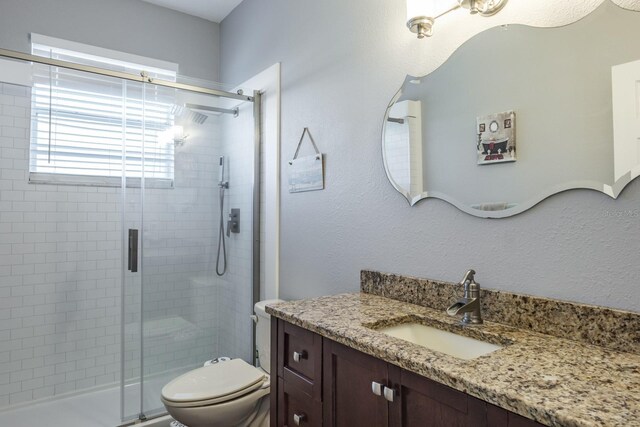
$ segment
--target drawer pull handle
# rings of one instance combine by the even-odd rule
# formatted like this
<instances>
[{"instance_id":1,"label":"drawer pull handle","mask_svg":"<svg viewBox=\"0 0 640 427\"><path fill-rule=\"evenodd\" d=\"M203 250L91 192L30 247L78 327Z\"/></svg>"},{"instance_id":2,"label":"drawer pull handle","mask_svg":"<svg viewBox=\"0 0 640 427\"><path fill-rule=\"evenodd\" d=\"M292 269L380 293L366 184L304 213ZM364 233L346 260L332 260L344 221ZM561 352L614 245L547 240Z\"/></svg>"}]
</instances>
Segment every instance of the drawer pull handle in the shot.
<instances>
[{"instance_id":1,"label":"drawer pull handle","mask_svg":"<svg viewBox=\"0 0 640 427\"><path fill-rule=\"evenodd\" d=\"M302 352L293 351L293 361L299 363L302 359L306 359L307 357L307 352L303 350Z\"/></svg>"},{"instance_id":2,"label":"drawer pull handle","mask_svg":"<svg viewBox=\"0 0 640 427\"><path fill-rule=\"evenodd\" d=\"M294 413L293 418L295 425L300 426L302 422L304 422L306 419L306 414L302 413L300 414L295 414Z\"/></svg>"},{"instance_id":3,"label":"drawer pull handle","mask_svg":"<svg viewBox=\"0 0 640 427\"><path fill-rule=\"evenodd\" d=\"M394 401L395 390L392 388L387 387L385 386L383 391L384 397L387 401L392 402Z\"/></svg>"},{"instance_id":4,"label":"drawer pull handle","mask_svg":"<svg viewBox=\"0 0 640 427\"><path fill-rule=\"evenodd\" d=\"M373 394L377 395L378 396L382 396L382 391L384 387L383 385L374 381L371 385Z\"/></svg>"}]
</instances>

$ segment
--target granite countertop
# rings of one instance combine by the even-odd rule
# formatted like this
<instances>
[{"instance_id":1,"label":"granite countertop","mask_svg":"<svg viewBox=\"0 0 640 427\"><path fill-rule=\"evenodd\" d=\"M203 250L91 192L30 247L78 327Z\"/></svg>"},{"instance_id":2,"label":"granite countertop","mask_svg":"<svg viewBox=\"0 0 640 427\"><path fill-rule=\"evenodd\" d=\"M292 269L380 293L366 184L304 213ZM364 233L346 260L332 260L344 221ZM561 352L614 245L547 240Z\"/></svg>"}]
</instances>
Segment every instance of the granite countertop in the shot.
<instances>
[{"instance_id":1,"label":"granite countertop","mask_svg":"<svg viewBox=\"0 0 640 427\"><path fill-rule=\"evenodd\" d=\"M441 311L366 293L352 293L267 305L267 313L373 356L549 426L585 427L590 426L623 427L640 426L640 355L613 350L486 321L482 326L462 327L458 319L448 316ZM381 333L375 328L414 321L505 346L499 350L472 360L461 360Z\"/></svg>"}]
</instances>

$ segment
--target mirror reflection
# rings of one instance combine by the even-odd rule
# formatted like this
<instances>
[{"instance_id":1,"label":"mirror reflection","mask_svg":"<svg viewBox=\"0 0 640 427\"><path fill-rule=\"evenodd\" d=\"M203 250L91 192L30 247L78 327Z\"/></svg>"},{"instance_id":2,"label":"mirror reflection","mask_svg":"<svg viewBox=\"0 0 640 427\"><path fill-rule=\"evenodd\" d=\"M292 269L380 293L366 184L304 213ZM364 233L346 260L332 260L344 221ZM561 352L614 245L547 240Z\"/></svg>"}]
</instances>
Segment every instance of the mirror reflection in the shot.
<instances>
[{"instance_id":1,"label":"mirror reflection","mask_svg":"<svg viewBox=\"0 0 640 427\"><path fill-rule=\"evenodd\" d=\"M439 68L427 76L419 77L408 76L387 109L384 125L383 150L385 169L392 184L412 205L428 197L440 198L473 215L498 218L520 213L554 193L574 188L595 189L615 198L640 172L640 44L631 41L640 39L640 13L620 8L608 0L589 15L572 25L556 28L536 28L518 25L496 27L479 34L465 43Z\"/></svg>"}]
</instances>

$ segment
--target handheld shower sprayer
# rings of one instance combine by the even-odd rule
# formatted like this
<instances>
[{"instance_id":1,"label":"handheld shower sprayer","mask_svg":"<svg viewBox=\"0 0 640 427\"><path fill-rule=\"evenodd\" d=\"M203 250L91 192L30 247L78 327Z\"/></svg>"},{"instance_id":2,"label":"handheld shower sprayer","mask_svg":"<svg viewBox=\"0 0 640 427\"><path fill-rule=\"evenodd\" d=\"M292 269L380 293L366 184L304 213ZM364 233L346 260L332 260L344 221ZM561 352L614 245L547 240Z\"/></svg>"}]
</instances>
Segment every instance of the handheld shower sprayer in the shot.
<instances>
[{"instance_id":1,"label":"handheld shower sprayer","mask_svg":"<svg viewBox=\"0 0 640 427\"><path fill-rule=\"evenodd\" d=\"M224 232L224 197L225 189L229 189L229 185L228 181L224 181L224 156L220 156L219 161L219 167L220 171L218 187L219 187L219 202L220 206L219 227L219 234L216 263L216 272L218 276L222 276L226 273L227 265L226 246ZM221 267L221 260L223 265ZM223 257L221 258L221 252Z\"/></svg>"},{"instance_id":2,"label":"handheld shower sprayer","mask_svg":"<svg viewBox=\"0 0 640 427\"><path fill-rule=\"evenodd\" d=\"M224 181L224 171L225 167L224 162L224 156L220 156L219 161L219 169L220 173L219 178L219 182L218 186L221 188L228 189L229 185L228 181Z\"/></svg>"}]
</instances>

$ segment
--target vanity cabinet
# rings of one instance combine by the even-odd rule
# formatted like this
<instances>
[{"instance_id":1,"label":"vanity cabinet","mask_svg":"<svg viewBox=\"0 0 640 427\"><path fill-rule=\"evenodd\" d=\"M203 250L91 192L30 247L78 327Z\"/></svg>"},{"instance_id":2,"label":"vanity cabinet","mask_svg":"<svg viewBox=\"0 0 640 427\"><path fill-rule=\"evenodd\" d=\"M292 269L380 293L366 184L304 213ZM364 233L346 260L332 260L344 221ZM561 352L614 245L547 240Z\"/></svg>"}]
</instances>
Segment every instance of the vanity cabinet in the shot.
<instances>
[{"instance_id":1,"label":"vanity cabinet","mask_svg":"<svg viewBox=\"0 0 640 427\"><path fill-rule=\"evenodd\" d=\"M295 426L300 425L312 427L319 427L323 425L322 403L316 401L296 387L285 381L281 378L277 378L278 384L277 417L280 422L273 423L273 413L271 425Z\"/></svg>"},{"instance_id":2,"label":"vanity cabinet","mask_svg":"<svg viewBox=\"0 0 640 427\"><path fill-rule=\"evenodd\" d=\"M282 322L278 328L278 362L277 367L278 377L283 379L288 384L299 390L316 401L321 401L322 345L322 336L286 322Z\"/></svg>"},{"instance_id":3,"label":"vanity cabinet","mask_svg":"<svg viewBox=\"0 0 640 427\"><path fill-rule=\"evenodd\" d=\"M323 357L323 387L325 407L324 427L341 427L362 425L399 427L404 426L422 426L445 427L461 426L478 427L486 424L486 403L463 393L403 369L330 340L324 340Z\"/></svg>"},{"instance_id":4,"label":"vanity cabinet","mask_svg":"<svg viewBox=\"0 0 640 427\"><path fill-rule=\"evenodd\" d=\"M324 427L369 426L388 426L389 403L384 396L385 385L389 385L388 364L381 360L352 349L332 341L325 339L323 343L323 371Z\"/></svg>"},{"instance_id":5,"label":"vanity cabinet","mask_svg":"<svg viewBox=\"0 0 640 427\"><path fill-rule=\"evenodd\" d=\"M392 365L389 365L390 383L394 393L394 399L390 406L390 425L399 426L470 427L486 426L486 403L471 396Z\"/></svg>"},{"instance_id":6,"label":"vanity cabinet","mask_svg":"<svg viewBox=\"0 0 640 427\"><path fill-rule=\"evenodd\" d=\"M278 319L272 317L271 338L271 406L270 410L271 426L295 426L318 427L323 426L322 399L322 349L323 341L322 336ZM273 376L277 372L277 379Z\"/></svg>"},{"instance_id":7,"label":"vanity cabinet","mask_svg":"<svg viewBox=\"0 0 640 427\"><path fill-rule=\"evenodd\" d=\"M284 427L304 426L343 427L366 426L387 427L536 427L540 424L461 392L361 352L279 319L272 318L272 373L277 372L278 379L272 379L271 397L272 401L271 426Z\"/></svg>"}]
</instances>

